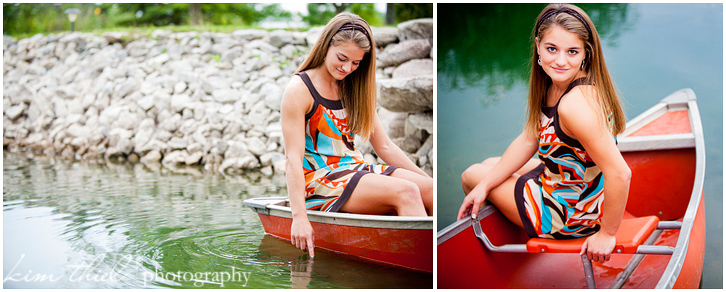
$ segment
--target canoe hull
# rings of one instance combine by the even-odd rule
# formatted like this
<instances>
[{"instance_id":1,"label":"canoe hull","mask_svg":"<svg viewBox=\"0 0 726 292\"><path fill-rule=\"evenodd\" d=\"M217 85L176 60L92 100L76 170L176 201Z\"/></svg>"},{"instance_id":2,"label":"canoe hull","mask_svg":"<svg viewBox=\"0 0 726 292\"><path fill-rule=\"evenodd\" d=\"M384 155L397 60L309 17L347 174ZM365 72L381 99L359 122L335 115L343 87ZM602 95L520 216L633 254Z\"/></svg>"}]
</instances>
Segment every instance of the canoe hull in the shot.
<instances>
[{"instance_id":1,"label":"canoe hull","mask_svg":"<svg viewBox=\"0 0 726 292\"><path fill-rule=\"evenodd\" d=\"M372 215L314 211L307 210L307 215L314 231L314 242L316 250L320 248L365 260L429 273L433 273L433 217L427 216L418 217L406 216ZM244 204L257 213L266 233L278 238L289 241L291 237L292 213L286 198L282 197L275 198L256 198L244 200Z\"/></svg>"},{"instance_id":2,"label":"canoe hull","mask_svg":"<svg viewBox=\"0 0 726 292\"><path fill-rule=\"evenodd\" d=\"M315 235L315 248L321 248L374 262L378 262L405 268L433 273L433 229L402 229L380 228L338 225L311 222ZM266 233L285 240L290 241L290 231L292 220L288 218L258 214Z\"/></svg>"},{"instance_id":3,"label":"canoe hull","mask_svg":"<svg viewBox=\"0 0 726 292\"><path fill-rule=\"evenodd\" d=\"M699 288L701 282L703 265L705 253L705 210L703 196L701 200L695 220L693 229L689 238L689 245L685 259L683 263L683 267L675 283L673 288L682 289L694 289Z\"/></svg>"}]
</instances>

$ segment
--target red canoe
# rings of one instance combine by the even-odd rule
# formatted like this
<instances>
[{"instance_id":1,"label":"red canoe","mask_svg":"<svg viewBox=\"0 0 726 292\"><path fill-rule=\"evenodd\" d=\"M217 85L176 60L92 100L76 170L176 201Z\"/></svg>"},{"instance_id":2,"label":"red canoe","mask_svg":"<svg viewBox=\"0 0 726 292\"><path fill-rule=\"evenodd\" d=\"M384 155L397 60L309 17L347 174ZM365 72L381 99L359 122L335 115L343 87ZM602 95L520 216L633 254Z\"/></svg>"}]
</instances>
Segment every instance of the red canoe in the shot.
<instances>
[{"instance_id":1,"label":"red canoe","mask_svg":"<svg viewBox=\"0 0 726 292\"><path fill-rule=\"evenodd\" d=\"M314 230L316 248L321 248L370 261L377 262L432 273L433 269L433 217L419 217L376 215L369 215L313 211L307 211L308 217ZM267 234L289 241L292 221L291 211L285 196L276 198L258 198L245 200L244 204L252 209L258 214L264 229Z\"/></svg>"},{"instance_id":2,"label":"red canoe","mask_svg":"<svg viewBox=\"0 0 726 292\"><path fill-rule=\"evenodd\" d=\"M523 230L510 222L491 204L480 209L477 220L461 219L437 233L437 288L584 288L588 287L637 288L699 288L703 264L705 236L703 189L705 169L705 152L702 128L694 92L688 88L672 94L653 107L627 123L626 131L618 137L618 147L633 172L625 215L617 236L618 242L610 261L603 264L593 263L588 274L588 261L583 261L577 253L584 239L562 240L529 239Z\"/></svg>"}]
</instances>

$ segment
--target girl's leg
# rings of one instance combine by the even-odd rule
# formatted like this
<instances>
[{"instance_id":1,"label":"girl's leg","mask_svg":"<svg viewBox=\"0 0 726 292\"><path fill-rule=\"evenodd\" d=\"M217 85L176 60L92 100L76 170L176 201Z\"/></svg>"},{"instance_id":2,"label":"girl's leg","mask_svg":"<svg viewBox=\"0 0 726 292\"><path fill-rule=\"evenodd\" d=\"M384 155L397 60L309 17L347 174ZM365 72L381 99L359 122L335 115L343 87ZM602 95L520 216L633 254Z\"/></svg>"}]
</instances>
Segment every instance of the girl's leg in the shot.
<instances>
[{"instance_id":1,"label":"girl's leg","mask_svg":"<svg viewBox=\"0 0 726 292\"><path fill-rule=\"evenodd\" d=\"M420 190L416 183L398 177L375 174L368 174L361 177L357 185L347 201L341 208L340 211L363 214L384 214L395 210L399 216L426 216L426 209L424 205ZM393 172L397 173L400 169Z\"/></svg>"},{"instance_id":2,"label":"girl's leg","mask_svg":"<svg viewBox=\"0 0 726 292\"><path fill-rule=\"evenodd\" d=\"M432 217L434 208L433 204L433 179L405 169L398 168L389 176L399 178L415 183L419 189L421 199L422 199L428 215Z\"/></svg>"},{"instance_id":3,"label":"girl's leg","mask_svg":"<svg viewBox=\"0 0 726 292\"><path fill-rule=\"evenodd\" d=\"M483 180L486 175L496 164L502 157L491 157L480 163L475 164L466 169L462 175L462 187L465 194L468 194L477 184ZM518 177L532 170L541 164L541 161L537 159L530 159L526 164L517 171L513 176Z\"/></svg>"},{"instance_id":4,"label":"girl's leg","mask_svg":"<svg viewBox=\"0 0 726 292\"><path fill-rule=\"evenodd\" d=\"M514 195L514 190L517 179L522 175L537 167L541 162L536 159L530 159L526 164L498 186L489 191L487 196L487 200L494 204L510 221L521 227L522 223L518 211ZM470 166L462 175L462 187L466 195L491 171L495 164L499 161L500 157L495 157L487 159L481 163Z\"/></svg>"},{"instance_id":5,"label":"girl's leg","mask_svg":"<svg viewBox=\"0 0 726 292\"><path fill-rule=\"evenodd\" d=\"M518 178L513 176L506 180L497 187L491 190L488 195L487 200L496 206L499 211L513 223L522 228L523 226L516 203L514 193L515 185Z\"/></svg>"}]
</instances>

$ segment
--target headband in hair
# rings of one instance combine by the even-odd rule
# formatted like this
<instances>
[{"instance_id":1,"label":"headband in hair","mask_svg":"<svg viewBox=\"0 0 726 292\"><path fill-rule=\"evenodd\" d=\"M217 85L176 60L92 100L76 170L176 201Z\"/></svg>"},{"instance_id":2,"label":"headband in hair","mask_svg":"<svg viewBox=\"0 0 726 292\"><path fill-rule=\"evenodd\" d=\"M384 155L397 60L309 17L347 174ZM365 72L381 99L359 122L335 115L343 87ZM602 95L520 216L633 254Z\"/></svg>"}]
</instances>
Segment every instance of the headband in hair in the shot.
<instances>
[{"instance_id":1,"label":"headband in hair","mask_svg":"<svg viewBox=\"0 0 726 292\"><path fill-rule=\"evenodd\" d=\"M367 30L361 25L352 23L346 23L348 24L344 24L338 31L349 30L356 30L361 32L365 35L370 39L370 37Z\"/></svg>"},{"instance_id":2,"label":"headband in hair","mask_svg":"<svg viewBox=\"0 0 726 292\"><path fill-rule=\"evenodd\" d=\"M583 17L577 12L569 8L562 8L549 10L543 14L541 18L537 22L535 32L536 35L542 23L548 18L555 15L562 13L566 13L574 17L580 21L584 25L588 32L590 38L592 38L592 34L591 30L589 26Z\"/></svg>"}]
</instances>

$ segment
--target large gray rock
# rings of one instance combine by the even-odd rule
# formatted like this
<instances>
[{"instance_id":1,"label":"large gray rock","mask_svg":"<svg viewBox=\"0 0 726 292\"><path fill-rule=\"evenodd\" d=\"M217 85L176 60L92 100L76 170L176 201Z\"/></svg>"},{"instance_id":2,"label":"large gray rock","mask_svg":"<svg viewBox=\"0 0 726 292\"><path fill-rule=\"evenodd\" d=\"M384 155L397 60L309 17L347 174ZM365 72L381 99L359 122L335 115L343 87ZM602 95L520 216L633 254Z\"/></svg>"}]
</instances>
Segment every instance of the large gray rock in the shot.
<instances>
[{"instance_id":1,"label":"large gray rock","mask_svg":"<svg viewBox=\"0 0 726 292\"><path fill-rule=\"evenodd\" d=\"M237 30L232 33L233 37L245 40L249 40L260 39L268 35L268 32L264 30L256 29L243 29L241 30Z\"/></svg>"},{"instance_id":2,"label":"large gray rock","mask_svg":"<svg viewBox=\"0 0 726 292\"><path fill-rule=\"evenodd\" d=\"M290 44L295 42L295 40L292 32L284 30L275 30L269 33L269 42L270 44L279 48L283 47L285 45Z\"/></svg>"},{"instance_id":3,"label":"large gray rock","mask_svg":"<svg viewBox=\"0 0 726 292\"><path fill-rule=\"evenodd\" d=\"M429 57L432 46L427 40L415 39L417 40L411 40L403 41L397 44L388 46L387 48L378 55L378 66L383 67L401 64L412 59L419 59Z\"/></svg>"},{"instance_id":4,"label":"large gray rock","mask_svg":"<svg viewBox=\"0 0 726 292\"><path fill-rule=\"evenodd\" d=\"M397 41L399 36L399 29L395 27L371 27L373 35L373 38L377 46L383 47L389 44Z\"/></svg>"},{"instance_id":5,"label":"large gray rock","mask_svg":"<svg viewBox=\"0 0 726 292\"><path fill-rule=\"evenodd\" d=\"M322 33L324 27L320 26L321 27L313 27L307 30L307 36L305 37L308 47L312 48L316 42L319 37Z\"/></svg>"},{"instance_id":6,"label":"large gray rock","mask_svg":"<svg viewBox=\"0 0 726 292\"><path fill-rule=\"evenodd\" d=\"M114 88L113 97L114 99L118 98L122 98L133 92L137 91L140 87L140 82L138 81L134 78L127 78L125 81Z\"/></svg>"},{"instance_id":7,"label":"large gray rock","mask_svg":"<svg viewBox=\"0 0 726 292\"><path fill-rule=\"evenodd\" d=\"M408 116L407 120L407 124L409 124L418 130L424 130L430 134L433 134L433 112L421 112L419 113L413 113Z\"/></svg>"},{"instance_id":8,"label":"large gray rock","mask_svg":"<svg viewBox=\"0 0 726 292\"><path fill-rule=\"evenodd\" d=\"M101 35L110 43L119 43L123 41L124 39L128 37L128 32L106 32Z\"/></svg>"},{"instance_id":9,"label":"large gray rock","mask_svg":"<svg viewBox=\"0 0 726 292\"><path fill-rule=\"evenodd\" d=\"M230 89L217 89L212 92L212 95L217 102L224 103L233 103L237 101L240 97L240 92L236 90Z\"/></svg>"},{"instance_id":10,"label":"large gray rock","mask_svg":"<svg viewBox=\"0 0 726 292\"><path fill-rule=\"evenodd\" d=\"M173 151L164 155L162 162L162 164L168 167L173 168L184 164L188 155L187 151L185 150L176 150L178 151Z\"/></svg>"},{"instance_id":11,"label":"large gray rock","mask_svg":"<svg viewBox=\"0 0 726 292\"><path fill-rule=\"evenodd\" d=\"M224 159L218 170L219 172L226 173L235 173L241 170L259 168L260 164L256 157L252 155L248 155L243 157L235 158Z\"/></svg>"},{"instance_id":12,"label":"large gray rock","mask_svg":"<svg viewBox=\"0 0 726 292\"><path fill-rule=\"evenodd\" d=\"M387 129L387 133L390 138L396 138L404 136L404 129L406 121L408 114L401 112L394 112L390 111L383 107L378 109L378 115L384 128Z\"/></svg>"},{"instance_id":13,"label":"large gray rock","mask_svg":"<svg viewBox=\"0 0 726 292\"><path fill-rule=\"evenodd\" d=\"M186 94L178 94L171 96L170 105L172 112L181 112L186 108L190 108L192 101L191 97Z\"/></svg>"},{"instance_id":14,"label":"large gray rock","mask_svg":"<svg viewBox=\"0 0 726 292\"><path fill-rule=\"evenodd\" d=\"M248 151L258 157L266 153L266 147L263 141L257 137L253 137L246 140L246 144L248 148Z\"/></svg>"},{"instance_id":15,"label":"large gray rock","mask_svg":"<svg viewBox=\"0 0 726 292\"><path fill-rule=\"evenodd\" d=\"M400 78L406 78L422 76L433 76L433 68L434 68L432 59L414 59L406 62L402 64L394 69L391 77L395 79Z\"/></svg>"},{"instance_id":16,"label":"large gray rock","mask_svg":"<svg viewBox=\"0 0 726 292\"><path fill-rule=\"evenodd\" d=\"M5 111L5 115L8 119L13 120L17 119L25 110L28 107L23 103L21 103L21 104L7 108Z\"/></svg>"},{"instance_id":17,"label":"large gray rock","mask_svg":"<svg viewBox=\"0 0 726 292\"><path fill-rule=\"evenodd\" d=\"M262 51L269 52L275 52L279 51L279 48L272 45L262 40L254 40L250 42L245 44L245 49L251 50L254 49L258 49Z\"/></svg>"},{"instance_id":18,"label":"large gray rock","mask_svg":"<svg viewBox=\"0 0 726 292\"><path fill-rule=\"evenodd\" d=\"M415 78L378 80L378 101L381 106L391 111L398 112L412 112L433 110L433 77L413 77Z\"/></svg>"},{"instance_id":19,"label":"large gray rock","mask_svg":"<svg viewBox=\"0 0 726 292\"><path fill-rule=\"evenodd\" d=\"M279 86L273 83L266 83L261 86L260 93L261 94L266 106L271 109L279 111L283 92L284 90Z\"/></svg>"},{"instance_id":20,"label":"large gray rock","mask_svg":"<svg viewBox=\"0 0 726 292\"><path fill-rule=\"evenodd\" d=\"M427 18L425 19L417 19L411 20L398 24L399 36L399 40L404 41L414 39L425 39L429 41L429 43L433 44L433 18Z\"/></svg>"}]
</instances>

